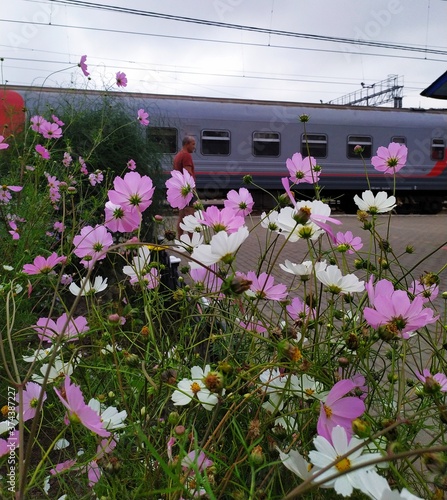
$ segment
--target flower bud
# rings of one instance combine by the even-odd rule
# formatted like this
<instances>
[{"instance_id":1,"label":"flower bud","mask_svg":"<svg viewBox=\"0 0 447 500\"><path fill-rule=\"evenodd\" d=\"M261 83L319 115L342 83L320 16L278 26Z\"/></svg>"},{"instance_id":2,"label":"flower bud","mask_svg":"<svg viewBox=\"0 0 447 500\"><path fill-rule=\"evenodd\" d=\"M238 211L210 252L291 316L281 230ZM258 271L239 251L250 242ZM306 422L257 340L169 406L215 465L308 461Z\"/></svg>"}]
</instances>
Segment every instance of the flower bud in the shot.
<instances>
[{"instance_id":1,"label":"flower bud","mask_svg":"<svg viewBox=\"0 0 447 500\"><path fill-rule=\"evenodd\" d=\"M253 180L251 175L246 175L244 176L243 177L243 183L247 185L251 184Z\"/></svg>"},{"instance_id":2,"label":"flower bud","mask_svg":"<svg viewBox=\"0 0 447 500\"><path fill-rule=\"evenodd\" d=\"M338 363L340 367L345 367L349 366L350 362L348 358L344 357L340 357L338 360Z\"/></svg>"},{"instance_id":3,"label":"flower bud","mask_svg":"<svg viewBox=\"0 0 447 500\"><path fill-rule=\"evenodd\" d=\"M371 433L371 427L369 423L362 419L358 418L352 422L352 428L355 434L357 434L360 438L365 439L369 437Z\"/></svg>"},{"instance_id":4,"label":"flower bud","mask_svg":"<svg viewBox=\"0 0 447 500\"><path fill-rule=\"evenodd\" d=\"M224 378L222 374L216 371L210 371L207 375L203 380L203 382L208 389L213 393L220 392L224 386Z\"/></svg>"},{"instance_id":5,"label":"flower bud","mask_svg":"<svg viewBox=\"0 0 447 500\"><path fill-rule=\"evenodd\" d=\"M265 457L261 446L259 445L254 447L250 454L249 461L254 465L261 465L264 463Z\"/></svg>"},{"instance_id":6,"label":"flower bud","mask_svg":"<svg viewBox=\"0 0 447 500\"><path fill-rule=\"evenodd\" d=\"M445 474L447 471L447 456L443 453L425 453L421 456L425 465L430 471L434 473Z\"/></svg>"},{"instance_id":7,"label":"flower bud","mask_svg":"<svg viewBox=\"0 0 447 500\"><path fill-rule=\"evenodd\" d=\"M181 435L185 434L186 430L186 428L182 425L177 425L174 430L175 433L180 436Z\"/></svg>"},{"instance_id":8,"label":"flower bud","mask_svg":"<svg viewBox=\"0 0 447 500\"><path fill-rule=\"evenodd\" d=\"M299 116L299 119L301 123L304 123L309 122L310 118L310 116L306 114L303 114Z\"/></svg>"},{"instance_id":9,"label":"flower bud","mask_svg":"<svg viewBox=\"0 0 447 500\"><path fill-rule=\"evenodd\" d=\"M177 425L180 417L178 412L174 411L170 413L168 417L168 423L172 425Z\"/></svg>"}]
</instances>

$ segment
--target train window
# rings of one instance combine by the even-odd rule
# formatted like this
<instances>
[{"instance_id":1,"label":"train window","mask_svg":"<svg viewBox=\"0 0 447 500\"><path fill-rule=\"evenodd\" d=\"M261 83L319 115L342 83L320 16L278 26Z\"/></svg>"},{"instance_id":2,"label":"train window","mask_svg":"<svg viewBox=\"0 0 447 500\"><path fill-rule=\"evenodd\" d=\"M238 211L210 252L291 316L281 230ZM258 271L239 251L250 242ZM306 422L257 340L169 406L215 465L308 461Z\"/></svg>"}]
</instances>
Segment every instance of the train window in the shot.
<instances>
[{"instance_id":1,"label":"train window","mask_svg":"<svg viewBox=\"0 0 447 500\"><path fill-rule=\"evenodd\" d=\"M201 133L201 151L203 155L230 155L230 132L225 130L203 130Z\"/></svg>"},{"instance_id":2,"label":"train window","mask_svg":"<svg viewBox=\"0 0 447 500\"><path fill-rule=\"evenodd\" d=\"M359 158L359 155L354 152L354 148L358 145L363 148L362 157L365 158L371 158L372 148L372 138L369 136L357 136L351 135L348 136L347 149L347 154L348 158Z\"/></svg>"},{"instance_id":3,"label":"train window","mask_svg":"<svg viewBox=\"0 0 447 500\"><path fill-rule=\"evenodd\" d=\"M166 154L174 154L177 152L178 136L178 132L176 128L160 127L149 127L148 132L149 141L153 142L159 149L161 153Z\"/></svg>"},{"instance_id":4,"label":"train window","mask_svg":"<svg viewBox=\"0 0 447 500\"><path fill-rule=\"evenodd\" d=\"M406 138L402 136L394 136L391 138L391 142L393 143L397 143L401 145L406 145Z\"/></svg>"},{"instance_id":5,"label":"train window","mask_svg":"<svg viewBox=\"0 0 447 500\"><path fill-rule=\"evenodd\" d=\"M265 156L278 157L280 154L280 134L276 132L253 132L253 156Z\"/></svg>"},{"instance_id":6,"label":"train window","mask_svg":"<svg viewBox=\"0 0 447 500\"><path fill-rule=\"evenodd\" d=\"M434 160L443 160L445 156L445 143L443 139L432 138L431 151L431 159Z\"/></svg>"},{"instance_id":7,"label":"train window","mask_svg":"<svg viewBox=\"0 0 447 500\"><path fill-rule=\"evenodd\" d=\"M301 141L301 153L303 157L310 156L317 158L323 158L327 157L327 149L328 143L326 134L302 134Z\"/></svg>"}]
</instances>

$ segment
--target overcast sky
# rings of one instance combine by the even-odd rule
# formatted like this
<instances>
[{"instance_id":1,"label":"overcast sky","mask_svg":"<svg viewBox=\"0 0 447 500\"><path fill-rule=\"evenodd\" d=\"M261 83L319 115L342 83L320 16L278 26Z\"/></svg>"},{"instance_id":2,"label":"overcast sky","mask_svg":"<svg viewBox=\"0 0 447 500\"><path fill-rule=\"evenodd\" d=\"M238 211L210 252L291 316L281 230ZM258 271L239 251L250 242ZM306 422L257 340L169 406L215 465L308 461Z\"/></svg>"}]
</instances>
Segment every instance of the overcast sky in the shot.
<instances>
[{"instance_id":1,"label":"overcast sky","mask_svg":"<svg viewBox=\"0 0 447 500\"><path fill-rule=\"evenodd\" d=\"M421 97L419 93L447 70L447 0L164 0L85 0L1 0L0 33L1 80L12 84L104 88L116 89L115 75L118 70L126 73L128 80L127 90L138 92L305 102L326 102L361 89L362 82L366 87L396 74L403 85L403 107L447 107L447 101ZM87 81L76 66L82 54L86 54L91 80ZM109 11L100 6L118 7L120 11ZM348 38L357 43L344 43Z\"/></svg>"}]
</instances>

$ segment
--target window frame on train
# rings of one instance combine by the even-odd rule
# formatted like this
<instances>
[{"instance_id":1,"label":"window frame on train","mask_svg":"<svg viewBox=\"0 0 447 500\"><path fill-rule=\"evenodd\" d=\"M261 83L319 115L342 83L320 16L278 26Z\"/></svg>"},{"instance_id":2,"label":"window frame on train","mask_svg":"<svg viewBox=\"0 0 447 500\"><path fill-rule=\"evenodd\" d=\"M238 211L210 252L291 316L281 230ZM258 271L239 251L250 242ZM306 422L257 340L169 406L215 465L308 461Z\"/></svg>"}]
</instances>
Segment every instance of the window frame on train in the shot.
<instances>
[{"instance_id":1,"label":"window frame on train","mask_svg":"<svg viewBox=\"0 0 447 500\"><path fill-rule=\"evenodd\" d=\"M252 155L256 157L279 157L281 153L281 136L279 132L271 131L254 131L252 134Z\"/></svg>"},{"instance_id":2,"label":"window frame on train","mask_svg":"<svg viewBox=\"0 0 447 500\"><path fill-rule=\"evenodd\" d=\"M229 156L231 151L231 134L229 130L225 129L202 129L200 136L200 148L202 156ZM210 133L213 133L217 135L206 135ZM211 145L214 148L210 148Z\"/></svg>"},{"instance_id":3,"label":"window frame on train","mask_svg":"<svg viewBox=\"0 0 447 500\"><path fill-rule=\"evenodd\" d=\"M405 145L407 144L407 140L406 137L402 136L395 136L391 137L391 143L397 143L401 145Z\"/></svg>"},{"instance_id":4,"label":"window frame on train","mask_svg":"<svg viewBox=\"0 0 447 500\"><path fill-rule=\"evenodd\" d=\"M316 158L327 158L328 154L328 139L327 134L310 133L304 134L304 132L301 136L301 153L303 157L310 156Z\"/></svg>"},{"instance_id":5,"label":"window frame on train","mask_svg":"<svg viewBox=\"0 0 447 500\"><path fill-rule=\"evenodd\" d=\"M443 160L445 157L445 142L443 138L432 138L431 143L431 149L430 156L431 160L436 161Z\"/></svg>"},{"instance_id":6,"label":"window frame on train","mask_svg":"<svg viewBox=\"0 0 447 500\"><path fill-rule=\"evenodd\" d=\"M359 145L364 149L361 155L364 159L368 159L372 157L372 147L373 143L372 136L362 135L349 135L347 138L347 149L346 154L349 159L360 159L360 155L355 153L354 150L355 146Z\"/></svg>"},{"instance_id":7,"label":"window frame on train","mask_svg":"<svg viewBox=\"0 0 447 500\"><path fill-rule=\"evenodd\" d=\"M160 148L162 154L173 154L177 153L178 149L178 129L174 127L166 127L150 126L148 129L148 135L149 141L154 143L158 147Z\"/></svg>"}]
</instances>

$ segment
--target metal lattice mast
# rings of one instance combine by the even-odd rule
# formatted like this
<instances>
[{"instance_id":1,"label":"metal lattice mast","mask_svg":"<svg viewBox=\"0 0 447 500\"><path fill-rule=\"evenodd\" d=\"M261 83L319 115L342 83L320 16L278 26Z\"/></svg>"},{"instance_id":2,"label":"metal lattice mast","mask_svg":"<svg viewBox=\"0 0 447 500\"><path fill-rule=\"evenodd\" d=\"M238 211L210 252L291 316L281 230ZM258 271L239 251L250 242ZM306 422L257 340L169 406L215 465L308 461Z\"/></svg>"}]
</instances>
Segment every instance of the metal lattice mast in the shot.
<instances>
[{"instance_id":1,"label":"metal lattice mast","mask_svg":"<svg viewBox=\"0 0 447 500\"><path fill-rule=\"evenodd\" d=\"M339 98L329 101L328 104L352 106L376 106L393 101L395 108L402 108L403 90L403 77L399 77L398 75L388 75L390 76L386 79L371 85L365 85L362 81L361 86L363 87L359 90L345 95Z\"/></svg>"}]
</instances>

